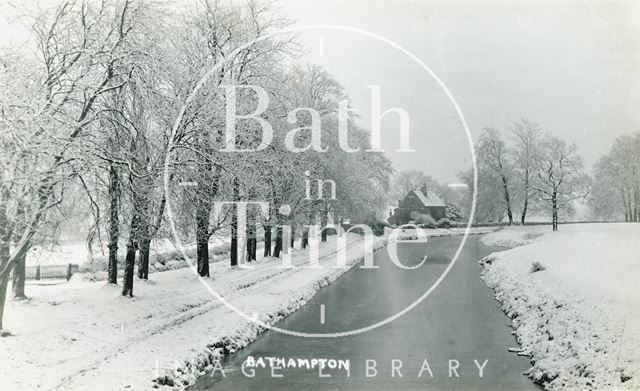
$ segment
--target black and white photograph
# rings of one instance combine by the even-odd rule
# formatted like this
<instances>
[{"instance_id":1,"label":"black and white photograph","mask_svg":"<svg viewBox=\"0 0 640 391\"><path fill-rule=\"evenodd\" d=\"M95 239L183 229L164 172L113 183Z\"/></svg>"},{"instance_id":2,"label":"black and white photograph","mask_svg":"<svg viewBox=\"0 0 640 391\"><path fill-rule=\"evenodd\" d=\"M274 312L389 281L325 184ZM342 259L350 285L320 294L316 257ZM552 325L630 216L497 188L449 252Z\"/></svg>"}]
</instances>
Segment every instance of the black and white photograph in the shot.
<instances>
[{"instance_id":1,"label":"black and white photograph","mask_svg":"<svg viewBox=\"0 0 640 391\"><path fill-rule=\"evenodd\" d=\"M640 391L640 1L625 0L0 0L0 391L299 390Z\"/></svg>"}]
</instances>

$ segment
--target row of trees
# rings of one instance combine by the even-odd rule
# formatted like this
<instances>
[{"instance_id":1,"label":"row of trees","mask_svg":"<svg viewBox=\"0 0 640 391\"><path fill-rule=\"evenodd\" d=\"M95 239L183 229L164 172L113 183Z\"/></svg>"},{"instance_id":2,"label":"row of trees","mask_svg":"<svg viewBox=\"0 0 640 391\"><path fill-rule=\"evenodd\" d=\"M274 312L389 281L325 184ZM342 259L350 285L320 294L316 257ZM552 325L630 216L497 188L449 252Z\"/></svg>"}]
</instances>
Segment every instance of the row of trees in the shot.
<instances>
[{"instance_id":1,"label":"row of trees","mask_svg":"<svg viewBox=\"0 0 640 391\"><path fill-rule=\"evenodd\" d=\"M478 178L477 198L475 220L479 222L495 221L500 222L505 219L512 225L517 213L521 224L525 224L527 216L532 211L550 210L553 230L557 230L559 215L559 211L564 208L571 211L573 201L587 198L590 191L590 178L585 174L581 159L577 152L576 147L560 138L544 132L538 124L524 119L511 125L509 141L503 140L501 133L493 128L485 128L476 146ZM473 193L473 170L461 173L461 178L467 186L468 191L464 203L465 207L469 207Z\"/></svg>"},{"instance_id":2,"label":"row of trees","mask_svg":"<svg viewBox=\"0 0 640 391\"><path fill-rule=\"evenodd\" d=\"M615 140L609 153L601 157L594 166L594 179L593 194L589 201L590 206L595 218L603 220L623 220L629 222L640 222L640 132L630 135L623 135Z\"/></svg>"},{"instance_id":3,"label":"row of trees","mask_svg":"<svg viewBox=\"0 0 640 391\"><path fill-rule=\"evenodd\" d=\"M0 81L5 87L0 93L0 327L10 271L14 269L14 294L24 295L24 259L31 246L57 239L60 223L81 215L91 216L87 242L107 240L109 282L118 283L118 253L124 253L123 295L132 296L136 265L138 279L148 279L151 240L169 236L165 212L170 205L180 239L197 245L198 273L209 277L209 238L218 231L231 237L231 265L255 259L259 230L265 237L265 256L272 253L272 228L275 232L274 257L283 249L283 232L276 225L290 224L301 237L309 233L297 228L318 218L326 225L330 213L362 221L383 204L391 168L387 159L379 153L363 153L369 146L368 133L349 120L349 145L361 151L349 154L339 148L337 103L347 98L343 89L330 74L319 67L299 63L301 48L293 35L270 35L289 24L264 4L251 0L244 3L205 0L193 9L180 10L141 0L110 0L99 2L64 1L52 9L30 13L27 22L33 36L26 50L12 50L1 54ZM273 143L253 153L227 153L219 151L229 145L225 121L226 99L233 93L238 113L254 113L259 95L250 85L262 86L271 103L259 116L273 127ZM248 214L246 252L236 253L239 223L235 209L227 207L215 216L215 201L266 201L272 206L266 216L253 208ZM235 142L238 149L255 149L262 141L262 130L257 121L237 121ZM305 180L330 179L335 181L336 200L306 198ZM284 147L287 138L301 148L312 144L318 122L322 128L321 144L328 150L323 154L310 149L297 154ZM165 160L169 163L170 198L163 189ZM289 112L297 107L314 107L320 118L309 111ZM215 64L223 64L202 84L201 80ZM276 213L282 204L289 204L289 213ZM180 112L184 114L174 133L174 123ZM299 130L290 132L293 123ZM242 50L236 49L253 40ZM197 85L198 93L190 97Z\"/></svg>"}]
</instances>

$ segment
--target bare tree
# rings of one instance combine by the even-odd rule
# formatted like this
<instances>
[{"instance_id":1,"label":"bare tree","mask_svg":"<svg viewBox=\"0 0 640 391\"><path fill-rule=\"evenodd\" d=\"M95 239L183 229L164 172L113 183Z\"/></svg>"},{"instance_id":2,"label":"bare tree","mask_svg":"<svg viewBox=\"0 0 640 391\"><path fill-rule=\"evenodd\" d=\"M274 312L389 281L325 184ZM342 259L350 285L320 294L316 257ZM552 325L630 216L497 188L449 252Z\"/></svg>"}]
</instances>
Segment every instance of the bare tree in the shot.
<instances>
[{"instance_id":1,"label":"bare tree","mask_svg":"<svg viewBox=\"0 0 640 391\"><path fill-rule=\"evenodd\" d=\"M440 185L432 178L432 177L419 170L409 170L396 173L393 178L393 197L392 201L397 201L405 196L409 191L417 189L426 184L429 189Z\"/></svg>"},{"instance_id":2,"label":"bare tree","mask_svg":"<svg viewBox=\"0 0 640 391\"><path fill-rule=\"evenodd\" d=\"M571 204L574 200L583 199L589 195L589 179L583 171L583 166L575 145L568 145L564 140L547 134L541 144L540 158L537 160L535 177L532 186L539 194L542 199L550 203L552 212L552 223L553 231L558 231L558 210Z\"/></svg>"},{"instance_id":3,"label":"bare tree","mask_svg":"<svg viewBox=\"0 0 640 391\"><path fill-rule=\"evenodd\" d=\"M515 170L521 183L523 204L522 205L522 211L520 220L522 225L525 225L525 221L528 210L532 191L531 186L531 177L534 171L534 166L538 158L539 152L539 144L541 140L542 131L538 125L523 118L522 120L513 124L512 129L515 140L515 145L513 150Z\"/></svg>"},{"instance_id":4,"label":"bare tree","mask_svg":"<svg viewBox=\"0 0 640 391\"><path fill-rule=\"evenodd\" d=\"M598 160L595 166L594 179L594 188L590 203L594 211L599 215L610 216L615 213L623 215L625 221L640 222L640 131L632 135L624 135L615 140L609 153Z\"/></svg>"},{"instance_id":5,"label":"bare tree","mask_svg":"<svg viewBox=\"0 0 640 391\"><path fill-rule=\"evenodd\" d=\"M628 222L630 218L626 185L621 179L621 168L615 158L609 154L603 156L596 162L594 166L592 191L591 191L588 202L593 218L599 220L610 221L616 219L623 219Z\"/></svg>"},{"instance_id":6,"label":"bare tree","mask_svg":"<svg viewBox=\"0 0 640 391\"><path fill-rule=\"evenodd\" d=\"M498 131L492 128L486 127L479 140L477 149L478 163L490 169L495 175L499 182L494 184L502 188L502 200L507 216L510 225L513 224L512 201L510 190L509 178L511 177L512 163L510 160L510 154ZM479 181L489 180L492 178L479 178Z\"/></svg>"},{"instance_id":7,"label":"bare tree","mask_svg":"<svg viewBox=\"0 0 640 391\"><path fill-rule=\"evenodd\" d=\"M503 193L501 187L495 186L500 180L494 172L486 167L479 165L478 178L476 197L476 206L473 221L477 223L492 222L501 222L504 218L506 214L503 201ZM471 169L459 174L460 179L467 185L465 195L462 202L467 208L464 212L469 214L474 192L473 170Z\"/></svg>"},{"instance_id":8,"label":"bare tree","mask_svg":"<svg viewBox=\"0 0 640 391\"><path fill-rule=\"evenodd\" d=\"M101 98L113 93L123 86L119 76L129 73L129 53L126 49L130 33L137 22L138 8L128 1L115 3L106 1L96 5L64 1L50 12L45 11L34 18L32 28L40 56L40 66L34 68L42 76L29 78L43 81L40 85L18 73L9 74L10 84L18 89L11 90L12 96L3 96L3 129L3 141L13 153L3 155L3 174L0 186L0 216L1 238L0 281L6 282L10 268L27 252L47 215L54 208L60 204L66 187L81 168L79 156L86 148L81 147L86 131L99 115ZM19 170L19 162L26 155L37 159L38 165L30 167L27 177L12 176ZM15 209L21 204L29 221L18 232L15 218ZM5 289L0 291L0 306L4 306ZM9 247L13 238L19 238L12 252ZM24 80L22 86L16 86L16 80ZM26 69L34 70L33 66Z\"/></svg>"},{"instance_id":9,"label":"bare tree","mask_svg":"<svg viewBox=\"0 0 640 391\"><path fill-rule=\"evenodd\" d=\"M343 89L331 75L319 67L290 65L296 54L295 36L259 39L287 23L272 12L269 4L251 0L241 5L211 0L201 1L195 9L176 16L163 13L161 5L137 0L107 0L100 2L62 1L56 8L38 13L32 23L39 58L0 55L0 83L6 87L0 93L0 321L11 268L15 269L14 292L23 295L25 258L30 247L45 240L46 231L54 227L78 193L85 202L71 214L93 217L87 240L90 253L93 239L100 240L102 226L108 226L108 281L118 283L118 241L126 237L122 294L132 296L136 265L138 278L148 280L151 240L163 234L163 216L167 201L161 183L165 159L172 152L170 184L188 180L199 185L176 191L175 215L184 222L180 234L196 242L199 275L209 276L208 242L214 232L228 228L233 240L237 240L238 221L232 209L213 221L211 211L215 200L268 200L272 206L270 217L251 212L245 253L232 253L231 264L255 260L260 224L265 233L265 254L271 253L271 225L301 226L320 213L326 225L328 210L361 222L383 203L392 166L382 154L364 154L370 143L368 134L350 119L349 144L361 152L345 153L338 144L339 120L334 109L346 97ZM224 146L224 85L246 86L254 83L266 86L272 105L262 114L273 124L275 144L251 156L219 153ZM291 124L288 111L302 106L318 110L324 131L321 142L329 153L293 153L282 145ZM308 199L300 185L305 180L333 179L337 184L336 200ZM225 64L187 105L182 121L172 141L173 122L204 73L222 60ZM255 148L260 139L260 127L248 120L237 124L237 146ZM237 94L238 112L249 113L256 108L256 98L246 91ZM276 230L276 254L287 249L282 229ZM314 136L303 130L295 134L295 143L306 145ZM303 114L296 118L301 129L314 119ZM291 214L274 213L284 203L291 205ZM240 51L237 47L256 38L256 42Z\"/></svg>"}]
</instances>

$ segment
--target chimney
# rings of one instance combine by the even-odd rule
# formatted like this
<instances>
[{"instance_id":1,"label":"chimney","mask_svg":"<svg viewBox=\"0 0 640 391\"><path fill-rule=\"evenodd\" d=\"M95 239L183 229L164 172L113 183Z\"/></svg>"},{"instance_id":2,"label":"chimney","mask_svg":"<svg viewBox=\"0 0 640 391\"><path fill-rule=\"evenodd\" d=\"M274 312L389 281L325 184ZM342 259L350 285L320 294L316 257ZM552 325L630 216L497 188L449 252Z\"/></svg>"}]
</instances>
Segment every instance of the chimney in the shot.
<instances>
[{"instance_id":1,"label":"chimney","mask_svg":"<svg viewBox=\"0 0 640 391\"><path fill-rule=\"evenodd\" d=\"M428 191L426 183L422 183L424 184L420 187L420 191L424 194L427 195L427 189Z\"/></svg>"}]
</instances>

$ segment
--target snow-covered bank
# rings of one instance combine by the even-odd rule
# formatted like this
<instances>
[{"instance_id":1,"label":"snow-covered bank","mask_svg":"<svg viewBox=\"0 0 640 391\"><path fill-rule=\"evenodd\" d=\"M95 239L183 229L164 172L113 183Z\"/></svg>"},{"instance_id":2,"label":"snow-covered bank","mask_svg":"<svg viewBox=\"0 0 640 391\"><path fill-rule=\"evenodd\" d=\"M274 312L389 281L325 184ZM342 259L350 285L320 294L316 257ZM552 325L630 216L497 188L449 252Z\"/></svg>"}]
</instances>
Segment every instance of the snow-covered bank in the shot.
<instances>
[{"instance_id":1,"label":"snow-covered bank","mask_svg":"<svg viewBox=\"0 0 640 391\"><path fill-rule=\"evenodd\" d=\"M464 235L466 231L466 227L456 227L452 228L421 228L427 237L436 237L458 235ZM417 230L412 228L399 229L396 238L399 240L413 240L418 239ZM470 235L491 233L501 228L499 227L472 227L468 229ZM385 235L388 236L392 234L393 230L392 228L385 228Z\"/></svg>"},{"instance_id":2,"label":"snow-covered bank","mask_svg":"<svg viewBox=\"0 0 640 391\"><path fill-rule=\"evenodd\" d=\"M179 389L193 382L197 376L203 373L214 358L244 346L253 340L262 330L214 299L189 268L154 273L149 282L136 281L132 300L121 296L117 287L75 279L71 283L52 286L32 286L27 292L31 300L8 303L5 315L5 324L14 335L0 339L0 347L4 359L0 361L0 389L23 390L40 389L90 390L146 390L158 385L152 381L157 377ZM265 323L272 324L300 307L323 286L334 280L347 269L334 268L336 247L335 236L320 247L320 268L280 269L281 259L267 258L251 264L255 269L230 268L226 262L211 263L210 286L244 313L256 316ZM362 258L364 244L359 235L350 234L346 253L347 265L352 266ZM295 251L292 264L299 266L308 263L307 251ZM385 239L377 238L373 248L383 247ZM180 369L174 371L177 362Z\"/></svg>"},{"instance_id":3,"label":"snow-covered bank","mask_svg":"<svg viewBox=\"0 0 640 391\"><path fill-rule=\"evenodd\" d=\"M534 364L528 374L549 389L640 389L640 291L637 286L640 279L640 224L615 224L583 224L561 225L558 232L551 232L550 226L512 227L486 235L482 240L486 245L518 247L489 255L481 261L484 266L483 279L494 290L506 313L512 318L523 354L530 355Z\"/></svg>"}]
</instances>

